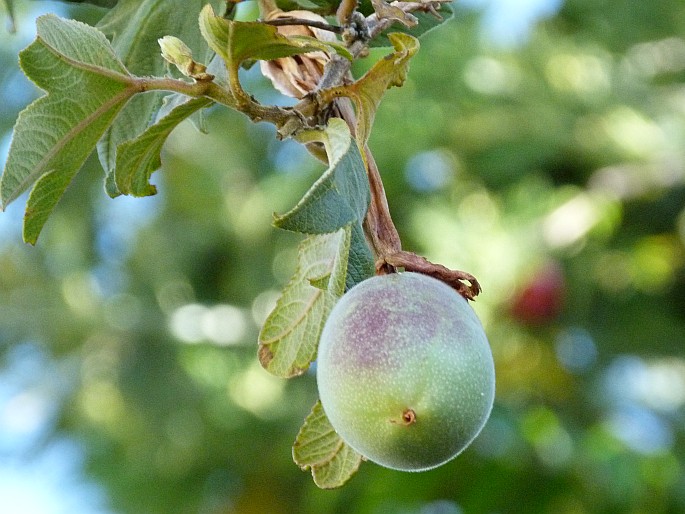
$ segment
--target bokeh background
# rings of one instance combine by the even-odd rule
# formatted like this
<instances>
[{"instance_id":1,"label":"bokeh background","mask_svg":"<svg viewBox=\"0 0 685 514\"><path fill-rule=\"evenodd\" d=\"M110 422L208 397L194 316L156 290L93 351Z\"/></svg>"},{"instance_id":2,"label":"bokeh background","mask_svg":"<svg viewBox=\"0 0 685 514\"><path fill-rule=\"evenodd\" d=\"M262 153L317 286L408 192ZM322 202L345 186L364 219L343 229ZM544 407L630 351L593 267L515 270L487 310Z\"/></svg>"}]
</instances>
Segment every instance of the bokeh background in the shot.
<instances>
[{"instance_id":1,"label":"bokeh background","mask_svg":"<svg viewBox=\"0 0 685 514\"><path fill-rule=\"evenodd\" d=\"M257 330L294 267L298 237L271 227L271 216L292 206L323 169L295 143L275 141L271 126L250 124L239 114L216 108L208 116L209 134L201 134L189 124L179 127L164 149L164 169L153 176L160 194L149 199L108 198L103 191L103 173L95 158L90 159L54 213L35 248L21 243L22 198L0 214L0 512L11 514L201 514L302 513L419 514L594 513L651 514L685 512L685 4L680 0L463 1L455 4L456 18L424 38L405 87L390 91L380 109L371 141L405 247L443 264L475 273L485 290L474 305L489 335L497 367L497 402L484 432L459 458L436 470L419 474L398 473L369 463L341 490L321 491L291 462L290 445L317 395L313 375L283 382L262 371L256 360ZM0 31L0 158L4 164L16 114L40 93L18 72L16 53L34 38L34 17L50 10L95 24L104 11L98 8L18 0L16 34ZM277 98L262 78L248 72L244 81L261 98Z\"/></svg>"}]
</instances>

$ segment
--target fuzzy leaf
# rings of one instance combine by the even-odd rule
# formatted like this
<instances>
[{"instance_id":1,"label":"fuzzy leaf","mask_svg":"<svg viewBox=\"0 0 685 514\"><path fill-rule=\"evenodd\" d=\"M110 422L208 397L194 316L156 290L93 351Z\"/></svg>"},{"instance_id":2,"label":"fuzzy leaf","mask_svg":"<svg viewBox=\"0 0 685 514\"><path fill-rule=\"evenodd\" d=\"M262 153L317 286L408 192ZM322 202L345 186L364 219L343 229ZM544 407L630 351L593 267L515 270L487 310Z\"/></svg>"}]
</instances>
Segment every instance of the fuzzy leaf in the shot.
<instances>
[{"instance_id":1,"label":"fuzzy leaf","mask_svg":"<svg viewBox=\"0 0 685 514\"><path fill-rule=\"evenodd\" d=\"M166 69L166 63L154 49L158 48L157 40L165 36L170 35L178 37L198 56L204 57L209 50L200 33L197 21L201 9L206 2L199 0L121 0L98 24L98 28L112 39L112 46L130 72L138 76L163 76ZM115 188L114 172L117 158L116 154L118 146L123 142L136 138L148 127L160 107L163 92L149 92L143 95L137 95L125 107L102 139L98 144L98 155L101 163L107 174L106 189L110 196L116 196L121 193ZM218 4L218 0L212 2Z\"/></svg>"},{"instance_id":2,"label":"fuzzy leaf","mask_svg":"<svg viewBox=\"0 0 685 514\"><path fill-rule=\"evenodd\" d=\"M361 224L353 224L351 227L351 240L347 268L346 291L358 283L374 275L375 273L375 261L367 242L365 234Z\"/></svg>"},{"instance_id":3,"label":"fuzzy leaf","mask_svg":"<svg viewBox=\"0 0 685 514\"><path fill-rule=\"evenodd\" d=\"M329 489L339 487L346 483L358 469L362 461L362 456L348 445L340 438L331 425L322 407L321 402L317 401L300 430L293 445L293 460L304 470L311 469L313 479L317 486L323 489Z\"/></svg>"},{"instance_id":4,"label":"fuzzy leaf","mask_svg":"<svg viewBox=\"0 0 685 514\"><path fill-rule=\"evenodd\" d=\"M35 101L20 114L14 129L14 135L5 169L0 184L0 202L4 208L35 182L27 204L24 226L24 240L35 243L44 223L66 188L102 135L128 100L136 92L131 76L116 55L104 35L97 29L76 21L63 19L51 14L37 18L37 39L20 53L20 63L27 76L48 94Z\"/></svg>"},{"instance_id":5,"label":"fuzzy leaf","mask_svg":"<svg viewBox=\"0 0 685 514\"><path fill-rule=\"evenodd\" d=\"M188 100L177 106L138 137L120 144L117 151L115 176L117 189L123 194L135 196L147 196L156 194L156 187L149 183L150 175L161 166L160 152L164 143L169 135L178 124L200 109L211 104L211 100L204 98L197 98Z\"/></svg>"},{"instance_id":6,"label":"fuzzy leaf","mask_svg":"<svg viewBox=\"0 0 685 514\"><path fill-rule=\"evenodd\" d=\"M281 216L276 216L274 223L277 227L292 231L312 234L332 232L351 223L362 223L370 201L370 195L364 162L358 147L352 138L346 123L338 118L332 118L325 130L309 131L298 137L301 142L319 141L324 143L329 162L329 167L292 210Z\"/></svg>"},{"instance_id":7,"label":"fuzzy leaf","mask_svg":"<svg viewBox=\"0 0 685 514\"><path fill-rule=\"evenodd\" d=\"M300 245L298 255L298 265L295 273L285 288L274 309L265 322L259 336L259 358L262 365L266 370L277 376L286 377L296 376L304 372L315 358L319 339L324 324L332 307L342 295L345 289L348 254L350 246L350 227L329 234L308 236Z\"/></svg>"}]
</instances>

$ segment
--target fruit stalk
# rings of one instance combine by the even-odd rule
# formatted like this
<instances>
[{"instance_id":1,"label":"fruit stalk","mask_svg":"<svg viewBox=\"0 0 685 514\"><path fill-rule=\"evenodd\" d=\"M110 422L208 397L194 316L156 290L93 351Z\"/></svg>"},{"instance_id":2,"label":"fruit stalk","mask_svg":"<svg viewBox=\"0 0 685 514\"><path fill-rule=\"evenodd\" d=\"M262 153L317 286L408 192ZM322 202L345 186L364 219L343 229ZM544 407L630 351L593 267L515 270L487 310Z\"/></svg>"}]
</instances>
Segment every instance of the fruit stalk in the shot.
<instances>
[{"instance_id":1,"label":"fruit stalk","mask_svg":"<svg viewBox=\"0 0 685 514\"><path fill-rule=\"evenodd\" d=\"M458 270L452 270L442 265L433 263L425 258L414 253L402 250L401 239L391 216L383 183L379 170L369 146L365 142L364 149L365 162L370 191L370 202L364 222L364 229L368 240L376 259L376 275L395 273L398 268L427 275L442 281L454 289L467 300L474 300L481 290L481 286L475 277L469 273ZM356 117L349 100L344 98L336 100L336 109L341 118L345 120L353 135L356 127Z\"/></svg>"}]
</instances>

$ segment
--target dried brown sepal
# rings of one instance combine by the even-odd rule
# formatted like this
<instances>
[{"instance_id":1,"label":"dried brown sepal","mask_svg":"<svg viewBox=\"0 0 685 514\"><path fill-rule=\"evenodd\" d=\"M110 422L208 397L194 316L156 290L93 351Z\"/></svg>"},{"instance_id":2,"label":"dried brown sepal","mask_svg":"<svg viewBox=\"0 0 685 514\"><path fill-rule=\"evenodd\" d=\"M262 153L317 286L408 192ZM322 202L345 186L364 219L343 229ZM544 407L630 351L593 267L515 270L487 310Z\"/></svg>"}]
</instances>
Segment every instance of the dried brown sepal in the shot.
<instances>
[{"instance_id":1,"label":"dried brown sepal","mask_svg":"<svg viewBox=\"0 0 685 514\"><path fill-rule=\"evenodd\" d=\"M400 23L406 27L415 27L418 23L418 19L408 12L406 12L396 5L387 3L383 0L371 0L371 2L375 12L379 19L384 19Z\"/></svg>"},{"instance_id":2,"label":"dried brown sepal","mask_svg":"<svg viewBox=\"0 0 685 514\"><path fill-rule=\"evenodd\" d=\"M442 281L454 289L467 300L475 300L475 298L481 291L481 286L475 277L468 273L457 270L451 270L442 265L433 263L423 257L411 252L402 251L392 254L383 256L376 264L377 273L382 274L387 273L387 265L396 268L403 268L407 271L419 273L427 275Z\"/></svg>"}]
</instances>

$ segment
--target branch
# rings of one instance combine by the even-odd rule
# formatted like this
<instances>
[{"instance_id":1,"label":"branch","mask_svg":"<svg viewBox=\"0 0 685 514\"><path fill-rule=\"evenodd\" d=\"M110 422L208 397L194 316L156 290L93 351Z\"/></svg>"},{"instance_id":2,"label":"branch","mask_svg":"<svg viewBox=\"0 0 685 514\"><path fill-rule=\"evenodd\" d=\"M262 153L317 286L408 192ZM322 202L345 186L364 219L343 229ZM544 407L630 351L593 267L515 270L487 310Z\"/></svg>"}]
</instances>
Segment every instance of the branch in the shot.
<instances>
[{"instance_id":1,"label":"branch","mask_svg":"<svg viewBox=\"0 0 685 514\"><path fill-rule=\"evenodd\" d=\"M275 26L284 26L299 25L312 27L342 35L344 29L341 27L318 21L292 17L293 18L281 18L261 21L264 24Z\"/></svg>"}]
</instances>

